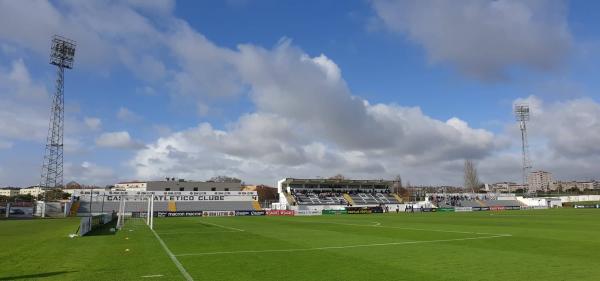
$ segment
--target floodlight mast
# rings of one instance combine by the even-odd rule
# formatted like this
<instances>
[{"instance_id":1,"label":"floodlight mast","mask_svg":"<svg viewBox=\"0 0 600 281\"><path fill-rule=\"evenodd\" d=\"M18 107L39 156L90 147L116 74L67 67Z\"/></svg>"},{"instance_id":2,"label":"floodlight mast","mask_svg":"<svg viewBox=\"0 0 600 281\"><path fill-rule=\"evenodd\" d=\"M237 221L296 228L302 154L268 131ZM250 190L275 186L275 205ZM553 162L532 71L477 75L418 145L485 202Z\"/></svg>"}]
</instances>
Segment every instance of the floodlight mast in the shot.
<instances>
[{"instance_id":1,"label":"floodlight mast","mask_svg":"<svg viewBox=\"0 0 600 281\"><path fill-rule=\"evenodd\" d=\"M527 177L531 168L531 161L529 155L529 150L527 136L527 123L530 118L530 112L528 104L516 104L514 110L516 119L519 123L521 132L522 148L522 185L524 193L530 189L526 186L527 182Z\"/></svg>"},{"instance_id":2,"label":"floodlight mast","mask_svg":"<svg viewBox=\"0 0 600 281\"><path fill-rule=\"evenodd\" d=\"M64 69L72 69L73 65L76 45L75 41L59 36L55 35L52 40L50 59L50 64L57 66L57 77L55 85L55 91L52 101L51 112L43 165L42 169L40 187L44 189L58 188L63 186L63 143L64 121ZM44 193L44 202L45 200L45 191Z\"/></svg>"}]
</instances>

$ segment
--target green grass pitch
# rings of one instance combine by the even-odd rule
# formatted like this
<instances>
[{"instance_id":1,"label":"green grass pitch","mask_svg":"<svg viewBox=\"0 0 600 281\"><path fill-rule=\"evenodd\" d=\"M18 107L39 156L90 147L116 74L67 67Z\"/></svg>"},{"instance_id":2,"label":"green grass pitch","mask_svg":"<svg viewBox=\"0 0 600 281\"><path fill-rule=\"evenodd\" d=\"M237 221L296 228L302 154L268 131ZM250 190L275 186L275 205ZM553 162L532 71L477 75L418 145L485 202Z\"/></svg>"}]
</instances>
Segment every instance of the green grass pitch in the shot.
<instances>
[{"instance_id":1,"label":"green grass pitch","mask_svg":"<svg viewBox=\"0 0 600 281\"><path fill-rule=\"evenodd\" d=\"M114 234L104 230L87 237L69 238L68 234L76 230L79 220L74 218L14 221L0 221L0 280L187 280L276 280L600 280L600 209L557 209L551 210L458 213L350 215L303 217L218 217L155 218L155 234L140 220L129 220L124 229Z\"/></svg>"}]
</instances>

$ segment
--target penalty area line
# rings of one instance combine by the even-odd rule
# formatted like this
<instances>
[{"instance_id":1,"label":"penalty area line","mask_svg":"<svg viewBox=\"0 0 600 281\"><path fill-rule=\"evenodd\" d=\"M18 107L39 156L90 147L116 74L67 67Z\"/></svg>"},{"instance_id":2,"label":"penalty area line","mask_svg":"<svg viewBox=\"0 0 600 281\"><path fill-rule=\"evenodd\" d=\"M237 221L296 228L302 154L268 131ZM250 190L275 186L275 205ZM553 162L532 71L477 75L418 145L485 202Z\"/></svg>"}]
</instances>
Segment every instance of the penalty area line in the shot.
<instances>
[{"instance_id":1,"label":"penalty area line","mask_svg":"<svg viewBox=\"0 0 600 281\"><path fill-rule=\"evenodd\" d=\"M501 235L488 236L480 237L470 237L466 238L446 239L435 240L415 241L408 241L398 242L384 243L362 244L355 245L337 246L318 247L310 248L302 248L282 249L260 250L253 250L231 251L212 252L190 253L178 254L174 256L197 256L212 255L231 254L254 253L283 252L317 251L319 250L342 249L352 248L371 247L383 246L404 245L414 244L437 243L445 242L462 241L472 240L491 239L495 238L508 237L513 236L509 234L503 234Z\"/></svg>"},{"instance_id":2,"label":"penalty area line","mask_svg":"<svg viewBox=\"0 0 600 281\"><path fill-rule=\"evenodd\" d=\"M167 246L166 244L154 230L155 229L151 229L152 232L159 242L172 261L186 280L187 281L194 281L194 280L185 269L183 266L176 257L170 250Z\"/></svg>"},{"instance_id":3,"label":"penalty area line","mask_svg":"<svg viewBox=\"0 0 600 281\"><path fill-rule=\"evenodd\" d=\"M225 226L213 223L206 222L204 221L199 222L202 224L206 224L219 227L221 228L233 230L241 232L245 231L245 230L232 227Z\"/></svg>"}]
</instances>

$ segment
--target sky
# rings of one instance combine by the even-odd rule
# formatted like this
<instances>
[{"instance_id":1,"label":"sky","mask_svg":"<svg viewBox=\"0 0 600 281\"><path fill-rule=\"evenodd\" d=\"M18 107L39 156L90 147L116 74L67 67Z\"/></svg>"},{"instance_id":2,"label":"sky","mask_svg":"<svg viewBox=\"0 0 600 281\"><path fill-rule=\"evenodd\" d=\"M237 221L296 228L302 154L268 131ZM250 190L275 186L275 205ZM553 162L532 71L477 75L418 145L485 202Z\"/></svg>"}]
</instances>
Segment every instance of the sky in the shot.
<instances>
[{"instance_id":1,"label":"sky","mask_svg":"<svg viewBox=\"0 0 600 281\"><path fill-rule=\"evenodd\" d=\"M65 73L65 183L73 180L84 184L107 185L120 181L161 179L167 176L202 181L221 174L240 178L247 183L275 185L283 177L315 178L339 174L358 179L391 179L397 175L414 185L462 185L464 159L473 160L482 182L521 181L520 131L512 112L515 104L528 103L532 110L528 133L533 170L551 171L557 180L600 180L600 81L597 77L600 58L600 19L594 14L600 7L596 1L429 0L319 1L232 0L226 1L22 1L0 0L0 186L27 186L39 183L56 71L48 60L51 38L55 33L77 41L74 67Z\"/></svg>"}]
</instances>

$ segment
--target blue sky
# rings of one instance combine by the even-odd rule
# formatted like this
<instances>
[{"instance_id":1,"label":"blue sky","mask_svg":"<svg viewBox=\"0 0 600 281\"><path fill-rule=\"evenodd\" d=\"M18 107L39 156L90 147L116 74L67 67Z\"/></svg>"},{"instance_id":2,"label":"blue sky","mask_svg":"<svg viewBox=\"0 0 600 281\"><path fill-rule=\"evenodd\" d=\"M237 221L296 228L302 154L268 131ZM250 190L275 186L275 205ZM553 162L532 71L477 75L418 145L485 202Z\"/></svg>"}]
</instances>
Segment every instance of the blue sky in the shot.
<instances>
[{"instance_id":1,"label":"blue sky","mask_svg":"<svg viewBox=\"0 0 600 281\"><path fill-rule=\"evenodd\" d=\"M533 168L552 171L558 179L591 179L599 177L600 106L598 90L598 21L594 14L600 4L587 1L347 1L342 4L338 1L100 1L0 1L0 143L0 185L35 185L39 178L55 71L47 60L51 35L60 34L78 41L75 68L66 73L65 179L90 184L109 184L122 180L162 178L168 176L202 180L218 175L237 176L250 183L274 184L278 178L328 176L339 173L358 178L390 178L398 174L415 184L461 184L463 159L474 159L484 182L519 180L519 136L512 112L513 103L528 102L533 111L530 134Z\"/></svg>"}]
</instances>

